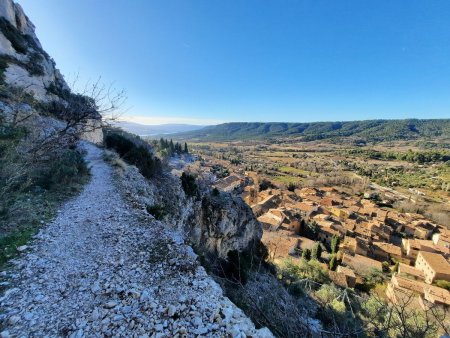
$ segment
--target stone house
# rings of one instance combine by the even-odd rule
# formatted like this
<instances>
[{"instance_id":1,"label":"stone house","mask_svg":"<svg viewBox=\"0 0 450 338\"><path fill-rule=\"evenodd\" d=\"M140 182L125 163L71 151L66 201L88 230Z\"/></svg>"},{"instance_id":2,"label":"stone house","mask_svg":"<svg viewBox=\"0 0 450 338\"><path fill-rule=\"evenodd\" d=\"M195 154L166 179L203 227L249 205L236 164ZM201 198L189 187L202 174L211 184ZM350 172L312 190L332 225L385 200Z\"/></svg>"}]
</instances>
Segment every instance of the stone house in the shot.
<instances>
[{"instance_id":1,"label":"stone house","mask_svg":"<svg viewBox=\"0 0 450 338\"><path fill-rule=\"evenodd\" d=\"M329 247L331 244L331 243L333 236L336 236L341 237L341 235L338 231L334 230L330 227L319 227L318 238L318 240L322 242L322 243L326 243Z\"/></svg>"},{"instance_id":2,"label":"stone house","mask_svg":"<svg viewBox=\"0 0 450 338\"><path fill-rule=\"evenodd\" d=\"M420 251L416 259L415 268L423 272L425 283L432 284L436 280L445 280L450 282L450 265L447 261L442 255L435 253Z\"/></svg>"}]
</instances>

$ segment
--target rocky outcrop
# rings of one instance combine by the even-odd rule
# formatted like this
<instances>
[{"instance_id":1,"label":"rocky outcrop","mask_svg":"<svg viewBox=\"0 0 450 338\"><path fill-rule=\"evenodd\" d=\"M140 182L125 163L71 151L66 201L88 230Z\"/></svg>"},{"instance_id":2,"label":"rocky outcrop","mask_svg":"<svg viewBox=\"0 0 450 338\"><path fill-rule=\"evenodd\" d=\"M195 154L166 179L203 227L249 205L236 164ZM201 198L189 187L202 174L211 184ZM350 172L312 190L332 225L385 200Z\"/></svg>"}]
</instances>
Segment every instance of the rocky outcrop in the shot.
<instances>
[{"instance_id":1,"label":"rocky outcrop","mask_svg":"<svg viewBox=\"0 0 450 338\"><path fill-rule=\"evenodd\" d=\"M46 102L58 99L57 91L64 89L69 89L67 85L58 69L56 69L55 63L50 57L42 48L41 44L35 34L35 27L25 14L20 5L10 0L0 0L0 82L17 87L23 87L26 91L34 96L37 100Z\"/></svg>"},{"instance_id":2,"label":"rocky outcrop","mask_svg":"<svg viewBox=\"0 0 450 338\"><path fill-rule=\"evenodd\" d=\"M248 206L240 197L227 193L222 193L217 196L207 195L202 198L201 202L197 202L193 204L192 212L185 224L185 230L189 235L190 240L194 243L197 248L201 248L206 253L211 254L223 258L227 257L228 252L236 250L240 252L248 249L252 243L259 242L262 236L262 229L259 223Z\"/></svg>"},{"instance_id":3,"label":"rocky outcrop","mask_svg":"<svg viewBox=\"0 0 450 338\"><path fill-rule=\"evenodd\" d=\"M35 33L35 27L26 15L20 5L10 0L0 0L0 88L1 100L0 113L7 115L9 111L13 110L17 111L14 106L34 103L34 112L33 117L39 118L40 110L44 109L45 115L54 117L60 120L69 120L68 115L73 114L73 109L69 109L71 100L77 101L75 111L79 111L80 97L71 93L70 89L59 71L56 67L55 63L43 49ZM100 114L91 114L93 115L70 130L78 137L97 144L103 143L102 125ZM20 93L21 90L27 93L28 97Z\"/></svg>"},{"instance_id":4,"label":"rocky outcrop","mask_svg":"<svg viewBox=\"0 0 450 338\"><path fill-rule=\"evenodd\" d=\"M195 197L189 197L184 193L179 177L168 174L149 182L139 173L135 167L127 167L123 174L125 178L123 182L128 196L136 207L144 209L157 205L164 209L165 214L164 221L172 228L181 233L198 252L206 256L226 259L229 251L244 251L255 242L259 242L262 236L262 229L260 224L254 216L251 210L240 197L227 193L222 192L216 195L207 188L200 189L199 196Z\"/></svg>"}]
</instances>

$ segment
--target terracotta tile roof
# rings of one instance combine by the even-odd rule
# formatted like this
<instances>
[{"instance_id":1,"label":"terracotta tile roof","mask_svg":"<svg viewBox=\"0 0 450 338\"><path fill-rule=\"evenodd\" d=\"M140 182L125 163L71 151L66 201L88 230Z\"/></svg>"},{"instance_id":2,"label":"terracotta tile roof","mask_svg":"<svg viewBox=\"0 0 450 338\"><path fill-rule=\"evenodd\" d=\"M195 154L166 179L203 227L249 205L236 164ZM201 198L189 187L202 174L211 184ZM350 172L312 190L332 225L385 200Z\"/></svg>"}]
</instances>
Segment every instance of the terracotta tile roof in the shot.
<instances>
[{"instance_id":1,"label":"terracotta tile roof","mask_svg":"<svg viewBox=\"0 0 450 338\"><path fill-rule=\"evenodd\" d=\"M373 245L377 247L385 252L390 254L393 255L401 256L402 254L401 249L400 247L390 243L382 242L373 242Z\"/></svg>"},{"instance_id":2,"label":"terracotta tile roof","mask_svg":"<svg viewBox=\"0 0 450 338\"><path fill-rule=\"evenodd\" d=\"M328 227L320 227L319 231L323 233L326 233L330 235L331 236L335 235L340 236L340 233L339 232Z\"/></svg>"},{"instance_id":3,"label":"terracotta tile roof","mask_svg":"<svg viewBox=\"0 0 450 338\"><path fill-rule=\"evenodd\" d=\"M241 178L234 175L232 175L225 178L219 180L215 182L214 186L219 189L223 190L227 190L232 189L240 185L243 181Z\"/></svg>"},{"instance_id":4,"label":"terracotta tile roof","mask_svg":"<svg viewBox=\"0 0 450 338\"><path fill-rule=\"evenodd\" d=\"M307 195L303 197L305 201L310 201L320 204L321 202L321 198L319 196L311 195Z\"/></svg>"},{"instance_id":5,"label":"terracotta tile roof","mask_svg":"<svg viewBox=\"0 0 450 338\"><path fill-rule=\"evenodd\" d=\"M346 267L342 266L338 266L337 269L338 272L342 273L347 276L352 277L356 277L354 271Z\"/></svg>"},{"instance_id":6,"label":"terracotta tile roof","mask_svg":"<svg viewBox=\"0 0 450 338\"><path fill-rule=\"evenodd\" d=\"M306 213L310 213L316 210L317 210L317 206L301 202L296 202L298 203L293 203L288 206L292 208L292 209L296 209L302 211Z\"/></svg>"},{"instance_id":7,"label":"terracotta tile roof","mask_svg":"<svg viewBox=\"0 0 450 338\"><path fill-rule=\"evenodd\" d=\"M339 201L331 197L324 197L320 202L322 205L329 206L339 205L340 203Z\"/></svg>"},{"instance_id":8,"label":"terracotta tile roof","mask_svg":"<svg viewBox=\"0 0 450 338\"><path fill-rule=\"evenodd\" d=\"M264 224L276 227L280 225L280 223L281 223L279 219L272 217L274 216L268 215L267 213L257 218L259 222L264 223Z\"/></svg>"},{"instance_id":9,"label":"terracotta tile roof","mask_svg":"<svg viewBox=\"0 0 450 338\"><path fill-rule=\"evenodd\" d=\"M344 288L347 288L348 286L347 280L346 276L342 273L335 271L329 271L328 273L330 278L333 283Z\"/></svg>"},{"instance_id":10,"label":"terracotta tile roof","mask_svg":"<svg viewBox=\"0 0 450 338\"><path fill-rule=\"evenodd\" d=\"M405 248L409 245L412 250L421 251L425 251L429 252L440 253L445 256L450 256L450 248L447 247L442 245L437 245L431 240L420 240L416 239L414 240L408 239L407 241L406 239Z\"/></svg>"},{"instance_id":11,"label":"terracotta tile roof","mask_svg":"<svg viewBox=\"0 0 450 338\"><path fill-rule=\"evenodd\" d=\"M282 259L288 257L292 252L298 245L299 238L295 237L286 236L286 234L278 231L277 232L263 231L262 241L268 248L271 253L275 255L274 259Z\"/></svg>"},{"instance_id":12,"label":"terracotta tile roof","mask_svg":"<svg viewBox=\"0 0 450 338\"><path fill-rule=\"evenodd\" d=\"M450 265L444 257L440 254L423 251L420 251L418 255L421 255L431 268L437 273L447 274L450 275Z\"/></svg>"},{"instance_id":13,"label":"terracotta tile roof","mask_svg":"<svg viewBox=\"0 0 450 338\"><path fill-rule=\"evenodd\" d=\"M319 190L315 188L303 188L301 189L296 189L295 192L296 194L301 196L302 195L306 196L307 195L319 195Z\"/></svg>"},{"instance_id":14,"label":"terracotta tile roof","mask_svg":"<svg viewBox=\"0 0 450 338\"><path fill-rule=\"evenodd\" d=\"M356 205L351 205L353 206L348 206L348 210L351 212L358 213L360 213L361 207Z\"/></svg>"},{"instance_id":15,"label":"terracotta tile roof","mask_svg":"<svg viewBox=\"0 0 450 338\"><path fill-rule=\"evenodd\" d=\"M348 266L352 268L357 272L361 274L361 273L365 273L370 272L371 269L376 269L381 271L382 270L382 266L381 262L379 262L370 258L366 257L356 254L353 256L346 253L343 256L342 260L342 264Z\"/></svg>"},{"instance_id":16,"label":"terracotta tile roof","mask_svg":"<svg viewBox=\"0 0 450 338\"><path fill-rule=\"evenodd\" d=\"M347 230L352 231L354 231L357 223L355 221L351 220L346 220L344 224L344 226ZM353 222L350 222L351 221Z\"/></svg>"},{"instance_id":17,"label":"terracotta tile roof","mask_svg":"<svg viewBox=\"0 0 450 338\"><path fill-rule=\"evenodd\" d=\"M437 302L443 304L450 305L450 291L447 290L442 288L431 285L428 286L424 288L424 298L429 301L433 303Z\"/></svg>"},{"instance_id":18,"label":"terracotta tile roof","mask_svg":"<svg viewBox=\"0 0 450 338\"><path fill-rule=\"evenodd\" d=\"M417 293L422 294L424 293L424 288L428 285L423 282L412 280L402 277L397 274L394 274L391 280L393 284L393 285L413 291Z\"/></svg>"},{"instance_id":19,"label":"terracotta tile roof","mask_svg":"<svg viewBox=\"0 0 450 338\"><path fill-rule=\"evenodd\" d=\"M400 276L405 275L409 275L415 277L415 278L424 279L424 275L422 271L417 269L414 267L407 265L403 263L399 263L399 269L398 273Z\"/></svg>"}]
</instances>

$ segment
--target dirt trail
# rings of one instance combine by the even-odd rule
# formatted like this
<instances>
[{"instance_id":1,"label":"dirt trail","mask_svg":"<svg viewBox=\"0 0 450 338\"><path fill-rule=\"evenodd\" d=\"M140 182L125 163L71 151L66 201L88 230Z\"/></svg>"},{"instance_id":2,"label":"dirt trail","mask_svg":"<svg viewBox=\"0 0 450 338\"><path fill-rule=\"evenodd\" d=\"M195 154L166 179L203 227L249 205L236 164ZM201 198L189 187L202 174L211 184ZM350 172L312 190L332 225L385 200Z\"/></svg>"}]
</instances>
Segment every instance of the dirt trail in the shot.
<instances>
[{"instance_id":1,"label":"dirt trail","mask_svg":"<svg viewBox=\"0 0 450 338\"><path fill-rule=\"evenodd\" d=\"M31 243L28 250L15 261L15 267L8 273L12 286L0 299L1 337L44 336L61 336L80 337L89 336L155 337L192 336L221 336L244 337L248 335L264 337L271 336L267 329L255 330L250 320L223 295L220 287L209 277L197 262L191 248L183 244L182 239L166 229L164 225L138 210L132 209L121 196L120 191L114 183L112 169L102 160L102 150L90 144L84 144L91 169L92 178L79 196L66 203L52 223L44 227Z\"/></svg>"}]
</instances>

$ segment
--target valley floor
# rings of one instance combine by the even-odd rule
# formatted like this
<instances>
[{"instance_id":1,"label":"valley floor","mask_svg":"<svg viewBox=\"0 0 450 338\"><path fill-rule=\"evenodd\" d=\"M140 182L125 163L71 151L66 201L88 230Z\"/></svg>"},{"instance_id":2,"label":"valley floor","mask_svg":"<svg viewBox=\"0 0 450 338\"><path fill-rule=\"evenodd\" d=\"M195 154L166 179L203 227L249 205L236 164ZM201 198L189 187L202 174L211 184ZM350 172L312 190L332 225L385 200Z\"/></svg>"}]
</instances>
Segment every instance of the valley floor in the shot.
<instances>
[{"instance_id":1,"label":"valley floor","mask_svg":"<svg viewBox=\"0 0 450 338\"><path fill-rule=\"evenodd\" d=\"M13 336L68 336L72 337L95 336L141 337L205 336L240 336L268 337L272 336L267 329L256 330L250 320L222 294L222 290L206 273L196 260L191 248L183 243L182 238L171 232L160 222L155 220L143 211L134 209L123 199L119 188L114 182L112 169L104 162L102 150L90 144L84 144L91 169L92 178L81 194L67 203L59 212L57 218L50 224L42 229L22 255L14 261L14 267L3 274L12 286L0 299L0 328L2 338Z\"/></svg>"}]
</instances>

